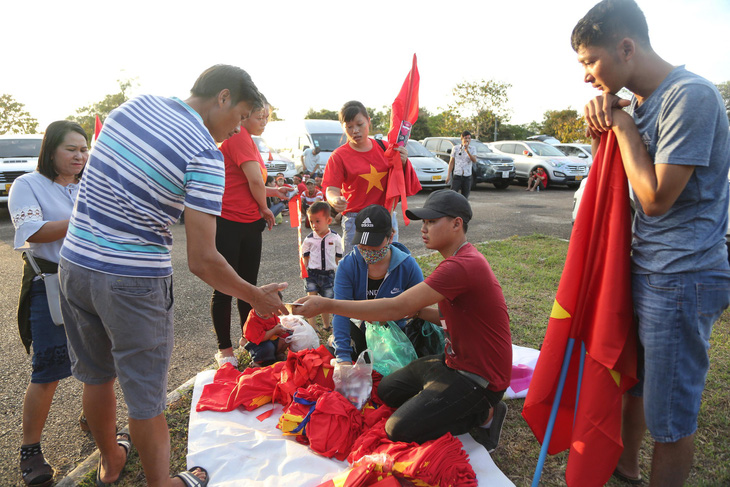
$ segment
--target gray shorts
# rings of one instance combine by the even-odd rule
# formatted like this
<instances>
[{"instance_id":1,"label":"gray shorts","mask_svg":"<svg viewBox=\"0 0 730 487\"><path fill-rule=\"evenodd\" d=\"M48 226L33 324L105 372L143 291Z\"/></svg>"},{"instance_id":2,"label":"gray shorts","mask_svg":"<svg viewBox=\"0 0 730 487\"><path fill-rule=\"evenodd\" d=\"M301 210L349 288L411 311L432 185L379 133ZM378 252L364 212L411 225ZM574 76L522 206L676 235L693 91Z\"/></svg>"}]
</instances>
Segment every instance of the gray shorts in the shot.
<instances>
[{"instance_id":1,"label":"gray shorts","mask_svg":"<svg viewBox=\"0 0 730 487\"><path fill-rule=\"evenodd\" d=\"M167 392L167 376L173 344L173 310L172 277L160 278L136 278L111 275L78 266L62 258L59 267L62 311L67 335L73 375L83 383L99 385L118 377L130 418L140 420L153 418L164 411Z\"/></svg>"}]
</instances>

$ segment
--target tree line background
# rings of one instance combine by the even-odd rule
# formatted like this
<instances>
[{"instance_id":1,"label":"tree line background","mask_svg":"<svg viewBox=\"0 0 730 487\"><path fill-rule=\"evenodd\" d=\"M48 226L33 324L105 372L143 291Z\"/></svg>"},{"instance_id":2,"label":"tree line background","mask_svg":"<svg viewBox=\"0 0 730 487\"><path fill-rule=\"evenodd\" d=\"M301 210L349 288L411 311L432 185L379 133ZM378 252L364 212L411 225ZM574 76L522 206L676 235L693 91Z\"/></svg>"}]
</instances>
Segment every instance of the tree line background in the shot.
<instances>
[{"instance_id":1,"label":"tree line background","mask_svg":"<svg viewBox=\"0 0 730 487\"><path fill-rule=\"evenodd\" d=\"M563 142L577 142L586 141L584 116L571 107L545 111L542 120L519 125L509 124L510 116L508 92L511 85L500 81L483 79L478 81L458 83L452 90L452 101L445 107L439 107L437 112L433 113L423 108L419 109L419 117L412 130L411 138L418 140L433 136L459 136L463 130L469 130L477 139L487 142L495 140L523 140L532 135L543 134L553 136ZM131 80L119 80L119 92L107 95L99 102L77 109L75 114L66 118L78 122L90 136L94 133L95 116L98 115L103 122L112 110L128 100L128 92L135 82ZM30 134L39 133L38 121L25 110L25 106L8 94L0 94L0 134L25 133ZM371 134L387 134L390 123L390 106L378 108L368 108L372 123ZM338 120L337 110L310 108L305 118ZM726 111L730 121L730 80L716 85L724 100ZM276 113L276 108L272 107L270 120L280 120Z\"/></svg>"}]
</instances>

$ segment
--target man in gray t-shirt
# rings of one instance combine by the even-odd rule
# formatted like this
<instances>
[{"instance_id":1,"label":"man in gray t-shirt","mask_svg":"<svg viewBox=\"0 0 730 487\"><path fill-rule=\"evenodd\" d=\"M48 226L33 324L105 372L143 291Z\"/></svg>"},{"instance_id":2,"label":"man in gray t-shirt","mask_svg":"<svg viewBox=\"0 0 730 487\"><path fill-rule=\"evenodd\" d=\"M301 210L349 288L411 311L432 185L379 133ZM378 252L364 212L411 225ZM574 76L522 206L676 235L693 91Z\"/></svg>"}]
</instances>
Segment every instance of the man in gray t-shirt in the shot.
<instances>
[{"instance_id":1,"label":"man in gray t-shirt","mask_svg":"<svg viewBox=\"0 0 730 487\"><path fill-rule=\"evenodd\" d=\"M644 352L642 381L624 397L622 433L625 448L613 475L631 483L640 482L638 452L647 426L654 440L651 485L683 485L690 471L701 396L709 364L709 338L713 325L730 302L730 269L725 241L728 218L730 143L728 120L721 96L711 82L663 60L651 47L646 18L633 0L605 0L593 7L574 29L571 42L585 71L584 80L604 93L587 103L585 113L595 152L601 132L612 130L617 138L624 166L637 203L632 246L632 290L640 340ZM630 102L614 95L625 86L634 96ZM632 115L621 109L630 105Z\"/></svg>"}]
</instances>

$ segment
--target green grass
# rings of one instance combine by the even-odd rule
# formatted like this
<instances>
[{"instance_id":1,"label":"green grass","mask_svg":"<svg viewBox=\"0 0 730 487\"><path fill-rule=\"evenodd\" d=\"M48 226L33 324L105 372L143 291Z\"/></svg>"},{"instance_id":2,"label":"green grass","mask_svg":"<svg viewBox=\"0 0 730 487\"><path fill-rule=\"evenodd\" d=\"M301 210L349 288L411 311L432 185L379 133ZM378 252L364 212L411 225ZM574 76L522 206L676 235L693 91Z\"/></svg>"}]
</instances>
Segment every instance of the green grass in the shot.
<instances>
[{"instance_id":1,"label":"green grass","mask_svg":"<svg viewBox=\"0 0 730 487\"><path fill-rule=\"evenodd\" d=\"M485 255L501 284L509 308L513 341L517 345L538 348L542 342L567 251L567 242L550 237L535 235L478 244L477 248ZM695 458L688 485L693 486L711 486L730 485L730 395L727 388L730 382L730 311L726 311L716 324L711 341L711 366L708 376L699 419L699 428L695 438ZM508 403L509 409L500 445L493 455L494 463L518 486L530 485L539 453L540 447L520 414L524 400L513 400ZM187 430L192 391L188 391L181 399L166 411L171 434L172 456L171 475L184 469L187 444ZM548 457L543 471L541 484L545 486L560 486L565 484L564 477L567 453ZM144 478L137 454L133 449L122 480L118 483L121 487L143 485ZM642 451L642 475L648 479L650 469L651 441L647 434ZM425 275L429 275L442 259L437 253L418 259ZM95 472L91 472L82 486L93 486ZM245 366L248 356L238 356L241 367ZM610 480L608 486L623 486L619 481Z\"/></svg>"}]
</instances>

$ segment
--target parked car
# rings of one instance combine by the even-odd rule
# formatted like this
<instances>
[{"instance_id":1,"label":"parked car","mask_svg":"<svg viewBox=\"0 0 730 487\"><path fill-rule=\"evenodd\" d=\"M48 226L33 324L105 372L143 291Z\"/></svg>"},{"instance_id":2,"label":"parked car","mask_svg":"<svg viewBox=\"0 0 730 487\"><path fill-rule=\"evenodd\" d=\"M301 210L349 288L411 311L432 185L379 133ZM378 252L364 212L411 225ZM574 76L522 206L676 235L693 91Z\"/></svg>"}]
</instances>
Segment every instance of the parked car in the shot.
<instances>
[{"instance_id":1,"label":"parked car","mask_svg":"<svg viewBox=\"0 0 730 487\"><path fill-rule=\"evenodd\" d=\"M279 172L283 173L285 178L290 178L297 174L295 162L272 149L261 136L253 136L252 137L258 148L269 175L274 176Z\"/></svg>"},{"instance_id":2,"label":"parked car","mask_svg":"<svg viewBox=\"0 0 730 487\"><path fill-rule=\"evenodd\" d=\"M541 134L539 135L531 136L527 138L527 140L532 141L537 141L546 143L552 145L556 145L562 143L558 139L552 136L548 135Z\"/></svg>"},{"instance_id":3,"label":"parked car","mask_svg":"<svg viewBox=\"0 0 730 487\"><path fill-rule=\"evenodd\" d=\"M446 180L448 164L443 161L425 148L421 143L415 140L409 140L407 145L408 157L418 177L419 181L424 189L442 189L448 186Z\"/></svg>"},{"instance_id":4,"label":"parked car","mask_svg":"<svg viewBox=\"0 0 730 487\"><path fill-rule=\"evenodd\" d=\"M588 165L574 160L566 156L553 146L542 142L532 141L499 141L488 144L494 151L513 157L516 171L516 179L524 182L528 180L530 172L540 167L544 169L548 177L547 188L552 184L566 185L577 188L582 180L588 175Z\"/></svg>"},{"instance_id":5,"label":"parked car","mask_svg":"<svg viewBox=\"0 0 730 487\"><path fill-rule=\"evenodd\" d=\"M493 151L485 144L473 138L470 145L475 151L477 162L473 165L472 176L472 189L479 183L485 182L491 183L498 189L503 189L507 187L515 176L515 167L512 157L499 154ZM462 142L459 137L429 137L422 141L425 147L447 163L450 159L453 148Z\"/></svg>"},{"instance_id":6,"label":"parked car","mask_svg":"<svg viewBox=\"0 0 730 487\"><path fill-rule=\"evenodd\" d=\"M8 134L6 135L0 135L0 206L6 206L11 185L19 177L36 169L43 136L42 134L21 135L17 134Z\"/></svg>"},{"instance_id":7,"label":"parked car","mask_svg":"<svg viewBox=\"0 0 730 487\"><path fill-rule=\"evenodd\" d=\"M593 160L592 151L592 147L590 144L576 143L569 143L563 144L555 144L556 149L557 148L567 156L577 158L581 161L586 163L591 168Z\"/></svg>"}]
</instances>

